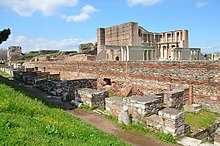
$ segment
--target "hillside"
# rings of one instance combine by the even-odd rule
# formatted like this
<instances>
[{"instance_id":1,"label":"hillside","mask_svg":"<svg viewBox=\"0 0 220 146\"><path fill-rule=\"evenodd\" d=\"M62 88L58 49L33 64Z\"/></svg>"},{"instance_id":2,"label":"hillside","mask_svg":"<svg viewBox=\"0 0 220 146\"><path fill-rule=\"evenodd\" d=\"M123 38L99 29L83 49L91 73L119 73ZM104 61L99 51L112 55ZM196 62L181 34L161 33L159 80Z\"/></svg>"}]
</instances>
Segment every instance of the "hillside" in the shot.
<instances>
[{"instance_id":1,"label":"hillside","mask_svg":"<svg viewBox=\"0 0 220 146\"><path fill-rule=\"evenodd\" d=\"M0 118L0 145L86 145L90 146L95 145L126 145L123 141L118 139L114 136L109 134L104 133L92 126L72 116L64 111L45 104L33 97L25 93L16 87L9 81L1 76L0 77Z\"/></svg>"}]
</instances>

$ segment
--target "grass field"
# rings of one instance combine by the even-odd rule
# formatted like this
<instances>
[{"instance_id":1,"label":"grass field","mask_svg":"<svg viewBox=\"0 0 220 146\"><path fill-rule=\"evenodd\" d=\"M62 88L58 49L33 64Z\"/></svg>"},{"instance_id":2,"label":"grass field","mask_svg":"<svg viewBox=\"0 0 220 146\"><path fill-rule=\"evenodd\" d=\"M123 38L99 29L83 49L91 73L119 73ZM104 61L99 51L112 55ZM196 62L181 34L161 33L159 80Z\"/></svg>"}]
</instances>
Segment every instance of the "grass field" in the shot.
<instances>
[{"instance_id":1,"label":"grass field","mask_svg":"<svg viewBox=\"0 0 220 146\"><path fill-rule=\"evenodd\" d=\"M118 139L114 136L109 134L104 133L92 126L86 123L59 109L54 108L51 106L46 105L32 96L29 95L14 87L13 83L0 76L0 145L58 145L73 146L78 145L82 146L85 145L92 146L117 145L121 146L127 145L123 141Z\"/></svg>"},{"instance_id":2,"label":"grass field","mask_svg":"<svg viewBox=\"0 0 220 146\"><path fill-rule=\"evenodd\" d=\"M215 122L216 118L220 117L220 114L211 112L207 110L203 109L202 110L202 111L198 113L185 112L185 123L190 125L192 130L196 130L206 128Z\"/></svg>"}]
</instances>

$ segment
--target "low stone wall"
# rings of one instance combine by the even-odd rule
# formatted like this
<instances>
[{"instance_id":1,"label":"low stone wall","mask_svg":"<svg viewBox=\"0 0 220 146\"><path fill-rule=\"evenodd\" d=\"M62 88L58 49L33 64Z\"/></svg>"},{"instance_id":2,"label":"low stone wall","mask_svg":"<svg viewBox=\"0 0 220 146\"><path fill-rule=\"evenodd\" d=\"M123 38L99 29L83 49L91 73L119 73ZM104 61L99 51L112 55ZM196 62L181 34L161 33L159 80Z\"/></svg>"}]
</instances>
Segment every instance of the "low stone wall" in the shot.
<instances>
[{"instance_id":1,"label":"low stone wall","mask_svg":"<svg viewBox=\"0 0 220 146\"><path fill-rule=\"evenodd\" d=\"M39 70L45 70L51 73L60 74L62 80L67 80L87 78L89 77L94 79L101 78L101 79L108 78L113 81L119 81L133 86L131 87L137 89L145 95L150 94L158 94L166 91L175 90L183 90L189 87L190 84L193 85L193 89L194 93L193 97L195 103L197 103L204 99L207 103L211 100L217 104L211 104L209 108L215 108L215 106L219 105L220 99L220 61L197 61L193 62L179 61L154 61L156 62L150 61L122 62L75 62L69 63L61 62L49 61L47 62L32 62L26 63L26 67L38 67ZM205 105L206 103L200 102Z\"/></svg>"},{"instance_id":2,"label":"low stone wall","mask_svg":"<svg viewBox=\"0 0 220 146\"><path fill-rule=\"evenodd\" d=\"M105 99L105 108L107 113L114 116L118 116L121 111L122 111L124 103L123 105L123 99L121 97L115 96L114 97L110 97Z\"/></svg>"},{"instance_id":3,"label":"low stone wall","mask_svg":"<svg viewBox=\"0 0 220 146\"><path fill-rule=\"evenodd\" d=\"M174 136L179 136L185 133L185 131L189 129L190 128L185 125L184 124L184 114L182 111L172 108L166 108L158 112L158 115L153 115L149 117L145 118L146 124L151 130L156 131L160 131L164 133L170 133Z\"/></svg>"},{"instance_id":4,"label":"low stone wall","mask_svg":"<svg viewBox=\"0 0 220 146\"><path fill-rule=\"evenodd\" d=\"M26 83L29 84L33 85L34 84L35 84L37 80L46 79L48 79L49 72L43 72L37 71L33 72L19 71L13 71L13 74L14 78L21 80Z\"/></svg>"},{"instance_id":5,"label":"low stone wall","mask_svg":"<svg viewBox=\"0 0 220 146\"><path fill-rule=\"evenodd\" d=\"M140 118L149 116L153 114L155 114L162 108L161 101L161 96L151 95L147 96L132 96L123 98L124 105L128 107L129 114L131 114L133 118Z\"/></svg>"},{"instance_id":6,"label":"low stone wall","mask_svg":"<svg viewBox=\"0 0 220 146\"><path fill-rule=\"evenodd\" d=\"M65 101L66 100L70 100L75 98L75 94L74 90L71 90L68 86L66 81L54 80L38 80L36 83L37 86L42 89L47 91L47 93L52 94L50 95L56 96L60 98Z\"/></svg>"},{"instance_id":7,"label":"low stone wall","mask_svg":"<svg viewBox=\"0 0 220 146\"><path fill-rule=\"evenodd\" d=\"M108 92L106 91L97 91L96 89L84 88L80 88L82 89L77 89L78 94L81 99L82 99L83 103L88 105L93 108L101 107L105 107L105 98L109 97L108 96Z\"/></svg>"},{"instance_id":8,"label":"low stone wall","mask_svg":"<svg viewBox=\"0 0 220 146\"><path fill-rule=\"evenodd\" d=\"M113 97L106 98L106 109L107 113L115 116L119 116L117 115L122 111L124 106L128 108L128 111L132 118L137 119L146 117L157 113L162 107L161 100L161 96L151 95L147 96L134 96L126 97L122 98L117 96Z\"/></svg>"},{"instance_id":9,"label":"low stone wall","mask_svg":"<svg viewBox=\"0 0 220 146\"><path fill-rule=\"evenodd\" d=\"M75 97L78 96L77 91L78 88L87 88L96 89L97 85L97 83L95 79L84 79L80 80L70 80L66 81L56 80L40 80L36 82L36 85L41 88L44 89L46 89L48 93L53 95L56 96L61 97L64 101L67 100L74 100Z\"/></svg>"},{"instance_id":10,"label":"low stone wall","mask_svg":"<svg viewBox=\"0 0 220 146\"><path fill-rule=\"evenodd\" d=\"M203 130L195 134L194 137L197 139L201 139L199 140L205 139L209 141L213 141L215 137L216 131L219 127L220 125L220 119L217 119L215 123L216 124L214 124ZM216 138L217 140L217 137Z\"/></svg>"},{"instance_id":11,"label":"low stone wall","mask_svg":"<svg viewBox=\"0 0 220 146\"><path fill-rule=\"evenodd\" d=\"M167 91L163 93L164 101L163 103L168 107L174 108L181 109L183 104L184 98L183 100L184 91L182 90L174 90L172 91Z\"/></svg>"},{"instance_id":12,"label":"low stone wall","mask_svg":"<svg viewBox=\"0 0 220 146\"><path fill-rule=\"evenodd\" d=\"M95 79L91 79L71 80L64 81L60 80L49 80L52 79L57 79L59 78L59 74L51 74L48 72L33 71L33 68L27 68L26 71L14 71L14 77L25 82L25 83L33 85L35 84L40 88L47 91L50 94L58 97L65 101L66 100L74 100L74 99L77 95L77 89L80 88L89 88L96 89L97 87L97 80Z\"/></svg>"}]
</instances>

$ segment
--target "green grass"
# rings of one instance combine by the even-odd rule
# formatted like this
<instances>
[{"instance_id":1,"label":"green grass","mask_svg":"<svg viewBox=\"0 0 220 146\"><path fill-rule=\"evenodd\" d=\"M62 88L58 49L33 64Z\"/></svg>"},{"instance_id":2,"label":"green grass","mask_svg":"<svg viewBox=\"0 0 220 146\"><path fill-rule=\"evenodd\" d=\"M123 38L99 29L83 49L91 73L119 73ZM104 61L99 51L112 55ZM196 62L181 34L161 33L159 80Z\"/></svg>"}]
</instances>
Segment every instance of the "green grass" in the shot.
<instances>
[{"instance_id":1,"label":"green grass","mask_svg":"<svg viewBox=\"0 0 220 146\"><path fill-rule=\"evenodd\" d=\"M207 110L203 109L202 110L202 111L198 113L185 112L185 124L189 124L191 127L192 131L197 129L201 129L206 128L212 124L214 124L214 120L215 121L217 117L220 117L220 114L211 112Z\"/></svg>"},{"instance_id":2,"label":"green grass","mask_svg":"<svg viewBox=\"0 0 220 146\"><path fill-rule=\"evenodd\" d=\"M140 134L144 134L144 135L149 133L149 129L144 126L143 124L139 123L135 124L137 123L133 123L131 124L126 125L124 124L118 124L117 126L127 132L137 133Z\"/></svg>"},{"instance_id":3,"label":"green grass","mask_svg":"<svg viewBox=\"0 0 220 146\"><path fill-rule=\"evenodd\" d=\"M111 97L117 96L113 93L111 92L110 92L109 92L108 96Z\"/></svg>"},{"instance_id":4,"label":"green grass","mask_svg":"<svg viewBox=\"0 0 220 146\"><path fill-rule=\"evenodd\" d=\"M90 107L91 106L84 104L86 105L83 105L77 108L84 109L91 111L95 109L96 108Z\"/></svg>"},{"instance_id":5,"label":"green grass","mask_svg":"<svg viewBox=\"0 0 220 146\"><path fill-rule=\"evenodd\" d=\"M74 117L63 110L57 109L47 105L33 97L26 94L19 89L15 89L15 87L12 82L9 81L0 76L0 145L60 145L86 145L90 146L101 145L126 145L123 141L118 139L114 136L109 134L104 133L92 126Z\"/></svg>"},{"instance_id":6,"label":"green grass","mask_svg":"<svg viewBox=\"0 0 220 146\"><path fill-rule=\"evenodd\" d=\"M7 73L0 70L0 75L6 78L11 78L12 76L8 74Z\"/></svg>"},{"instance_id":7,"label":"green grass","mask_svg":"<svg viewBox=\"0 0 220 146\"><path fill-rule=\"evenodd\" d=\"M154 135L156 135L156 137L162 141L163 141L170 144L176 144L177 143L176 139L171 135L173 134L167 133L169 134L160 133L162 132L158 132Z\"/></svg>"}]
</instances>

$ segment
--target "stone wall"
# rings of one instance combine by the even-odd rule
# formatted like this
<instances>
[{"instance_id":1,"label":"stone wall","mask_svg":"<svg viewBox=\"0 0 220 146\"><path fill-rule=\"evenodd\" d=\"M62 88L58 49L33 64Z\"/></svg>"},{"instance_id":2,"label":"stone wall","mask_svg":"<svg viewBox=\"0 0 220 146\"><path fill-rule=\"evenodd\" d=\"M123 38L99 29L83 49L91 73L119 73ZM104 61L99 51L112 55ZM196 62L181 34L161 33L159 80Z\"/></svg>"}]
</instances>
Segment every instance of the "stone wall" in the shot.
<instances>
[{"instance_id":1,"label":"stone wall","mask_svg":"<svg viewBox=\"0 0 220 146\"><path fill-rule=\"evenodd\" d=\"M202 139L200 140L205 139L209 141L213 141L215 137L216 131L219 127L220 125L220 119L218 118L213 125L211 125L207 128L203 130L202 130L194 135L195 138L198 139Z\"/></svg>"},{"instance_id":2,"label":"stone wall","mask_svg":"<svg viewBox=\"0 0 220 146\"><path fill-rule=\"evenodd\" d=\"M22 48L19 46L10 46L8 49L7 56L7 60L10 62L17 61L21 59L22 59L22 53L21 55L22 51L21 53Z\"/></svg>"},{"instance_id":3,"label":"stone wall","mask_svg":"<svg viewBox=\"0 0 220 146\"><path fill-rule=\"evenodd\" d=\"M184 125L184 113L181 111L176 109L170 108L165 108L158 112L158 115L153 115L149 117L146 117L145 119L147 127L154 131L160 131L164 133L170 133L174 136L179 136L186 132L188 129L189 131L189 126Z\"/></svg>"},{"instance_id":4,"label":"stone wall","mask_svg":"<svg viewBox=\"0 0 220 146\"><path fill-rule=\"evenodd\" d=\"M56 80L41 80L37 81L36 85L41 88L47 90L48 93L61 98L65 101L66 100L74 100L76 96L77 98L78 96L78 89L81 88L87 88L96 89L97 85L96 80L92 79L83 79L79 80L70 80L66 81Z\"/></svg>"},{"instance_id":5,"label":"stone wall","mask_svg":"<svg viewBox=\"0 0 220 146\"><path fill-rule=\"evenodd\" d=\"M151 115L155 114L162 108L162 104L160 98L162 97L160 96L153 95L150 95L146 96L132 96L123 98L124 105L125 104L128 108L129 114L131 114L133 118L138 119L138 118L147 117Z\"/></svg>"},{"instance_id":6,"label":"stone wall","mask_svg":"<svg viewBox=\"0 0 220 146\"><path fill-rule=\"evenodd\" d=\"M97 91L96 89L86 88L80 88L82 89L77 89L78 94L81 99L82 100L84 104L88 105L93 108L103 107L104 109L105 105L105 98L108 97L108 92L106 91Z\"/></svg>"},{"instance_id":7,"label":"stone wall","mask_svg":"<svg viewBox=\"0 0 220 146\"><path fill-rule=\"evenodd\" d=\"M26 68L27 71L15 71L13 72L14 78L18 79L28 84L34 85L34 84L41 89L45 90L50 94L59 98L60 98L65 101L66 100L72 100L78 95L77 93L79 88L87 88L96 89L97 87L97 80L95 79L90 79L70 80L58 80L59 78L59 74L50 74L49 72L33 71L33 68ZM56 80L51 80L51 79L55 79Z\"/></svg>"},{"instance_id":8,"label":"stone wall","mask_svg":"<svg viewBox=\"0 0 220 146\"><path fill-rule=\"evenodd\" d=\"M107 113L114 116L118 116L121 111L122 111L124 103L123 105L123 99L121 97L115 96L114 97L110 97L105 99L105 105L106 103L105 108Z\"/></svg>"},{"instance_id":9,"label":"stone wall","mask_svg":"<svg viewBox=\"0 0 220 146\"><path fill-rule=\"evenodd\" d=\"M39 71L44 69L52 73L59 73L62 80L67 80L87 78L101 79L108 78L113 82L119 81L130 85L134 88L139 90L145 94L155 94L167 91L174 90L184 90L184 96L186 96L187 90L189 88L189 84L193 84L194 98L194 102L199 103L206 104L207 100L210 109L215 109L215 107L219 107L220 97L220 61L206 62L197 61L193 62L181 62L177 61L167 62L163 61L157 62L149 61L145 62L144 61L140 62L75 62L71 63L55 62L32 62L26 63L26 67L38 67ZM216 112L220 112L220 108L214 111Z\"/></svg>"},{"instance_id":10,"label":"stone wall","mask_svg":"<svg viewBox=\"0 0 220 146\"><path fill-rule=\"evenodd\" d=\"M183 97L184 93L184 90L174 90L172 91L167 91L163 93L162 92L164 99L164 105L165 103L167 107L175 108L180 109L181 109L184 102L182 101L184 101Z\"/></svg>"}]
</instances>

